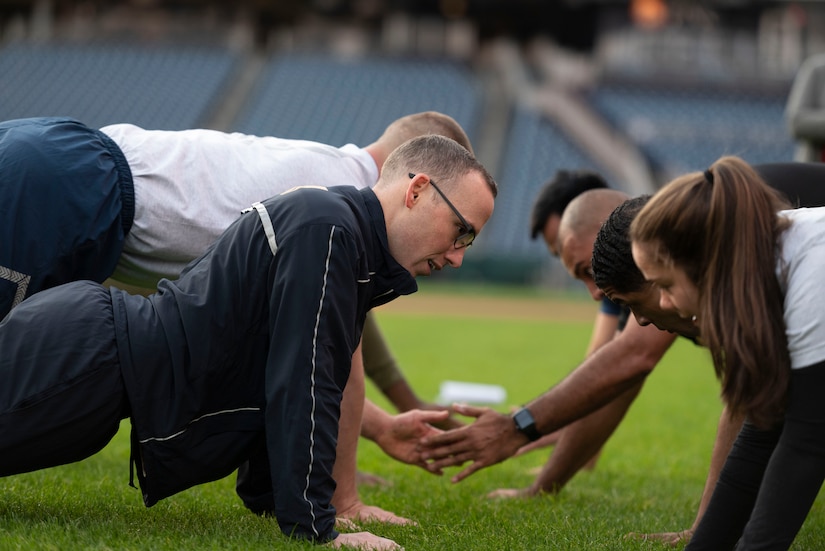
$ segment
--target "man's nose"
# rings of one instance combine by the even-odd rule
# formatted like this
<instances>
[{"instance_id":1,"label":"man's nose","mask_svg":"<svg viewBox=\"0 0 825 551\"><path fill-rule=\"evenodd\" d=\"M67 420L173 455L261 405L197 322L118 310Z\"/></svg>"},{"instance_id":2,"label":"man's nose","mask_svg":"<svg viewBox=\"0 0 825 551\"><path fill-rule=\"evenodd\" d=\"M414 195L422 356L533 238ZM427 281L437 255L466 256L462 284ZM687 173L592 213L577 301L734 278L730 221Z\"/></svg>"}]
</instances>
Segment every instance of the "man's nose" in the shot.
<instances>
[{"instance_id":1,"label":"man's nose","mask_svg":"<svg viewBox=\"0 0 825 551\"><path fill-rule=\"evenodd\" d=\"M587 280L585 284L592 297L594 301L601 301L605 296L604 292L592 281L594 280Z\"/></svg>"},{"instance_id":2,"label":"man's nose","mask_svg":"<svg viewBox=\"0 0 825 551\"><path fill-rule=\"evenodd\" d=\"M451 247L451 249L444 255L446 260L450 266L454 268L458 268L462 265L463 259L466 249L466 247L458 249Z\"/></svg>"}]
</instances>

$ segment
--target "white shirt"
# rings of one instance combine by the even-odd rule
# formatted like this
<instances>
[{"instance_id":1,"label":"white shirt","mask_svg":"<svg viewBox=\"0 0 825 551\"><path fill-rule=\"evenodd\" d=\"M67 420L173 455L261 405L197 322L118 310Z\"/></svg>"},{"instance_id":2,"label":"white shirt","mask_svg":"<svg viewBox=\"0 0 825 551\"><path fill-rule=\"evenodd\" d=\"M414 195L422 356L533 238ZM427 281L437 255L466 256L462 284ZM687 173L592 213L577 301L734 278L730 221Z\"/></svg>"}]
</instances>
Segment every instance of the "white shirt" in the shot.
<instances>
[{"instance_id":1,"label":"white shirt","mask_svg":"<svg viewBox=\"0 0 825 551\"><path fill-rule=\"evenodd\" d=\"M825 277L825 208L800 208L779 213L791 220L792 224L783 234L780 241L781 248L777 266L777 275L785 296L784 305L784 316L792 369L807 367L825 360L825 293L822 288Z\"/></svg>"},{"instance_id":2,"label":"white shirt","mask_svg":"<svg viewBox=\"0 0 825 551\"><path fill-rule=\"evenodd\" d=\"M103 132L112 138L122 150L132 171L135 195L135 218L113 278L126 283L153 288L161 277L175 278L190 261L200 256L215 239L250 205L297 186L312 185L321 186L350 185L360 188L374 186L380 173L372 157L363 149L351 144L339 148L310 141L263 137L201 129L178 131L145 130L127 123L103 127Z\"/></svg>"}]
</instances>

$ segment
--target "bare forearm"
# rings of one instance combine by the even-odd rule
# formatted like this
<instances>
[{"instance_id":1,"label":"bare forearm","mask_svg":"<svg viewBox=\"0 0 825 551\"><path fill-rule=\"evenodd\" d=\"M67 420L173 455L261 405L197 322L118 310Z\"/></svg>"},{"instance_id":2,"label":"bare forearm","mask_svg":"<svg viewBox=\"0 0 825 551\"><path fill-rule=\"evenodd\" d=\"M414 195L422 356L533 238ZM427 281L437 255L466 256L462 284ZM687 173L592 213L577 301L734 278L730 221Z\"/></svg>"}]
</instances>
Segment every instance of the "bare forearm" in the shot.
<instances>
[{"instance_id":1,"label":"bare forearm","mask_svg":"<svg viewBox=\"0 0 825 551\"><path fill-rule=\"evenodd\" d=\"M652 326L642 327L632 319L621 335L598 350L560 383L527 405L539 434L548 434L595 411L643 381L675 339L673 335L659 330ZM430 461L429 470L439 471L445 467L472 463L452 478L457 482L480 469L508 458L528 442L527 436L517 430L512 418L486 408L473 408L455 405L456 412L478 418L472 425L422 440L423 460Z\"/></svg>"},{"instance_id":2,"label":"bare forearm","mask_svg":"<svg viewBox=\"0 0 825 551\"><path fill-rule=\"evenodd\" d=\"M618 326L618 316L607 314L603 312L599 312L594 323L593 330L589 344L586 353L586 358L595 351L611 341L616 337Z\"/></svg>"},{"instance_id":3,"label":"bare forearm","mask_svg":"<svg viewBox=\"0 0 825 551\"><path fill-rule=\"evenodd\" d=\"M396 408L398 412L403 412L422 407L423 403L415 393L405 379L401 378L382 390L383 393L387 398Z\"/></svg>"},{"instance_id":4,"label":"bare forearm","mask_svg":"<svg viewBox=\"0 0 825 551\"><path fill-rule=\"evenodd\" d=\"M366 398L363 403L363 414L360 432L361 436L375 442L381 434L388 428L391 423L392 417L386 412Z\"/></svg>"},{"instance_id":5,"label":"bare forearm","mask_svg":"<svg viewBox=\"0 0 825 551\"><path fill-rule=\"evenodd\" d=\"M563 429L551 456L539 475L528 491L530 494L558 492L601 448L613 433L643 386L643 381L640 381L602 408L571 424Z\"/></svg>"},{"instance_id":6,"label":"bare forearm","mask_svg":"<svg viewBox=\"0 0 825 551\"><path fill-rule=\"evenodd\" d=\"M597 410L644 380L658 362L675 339L674 335L657 329L653 326L640 327L632 318L622 334L587 358L581 365L557 385L541 396L528 404L540 432L545 435Z\"/></svg>"}]
</instances>

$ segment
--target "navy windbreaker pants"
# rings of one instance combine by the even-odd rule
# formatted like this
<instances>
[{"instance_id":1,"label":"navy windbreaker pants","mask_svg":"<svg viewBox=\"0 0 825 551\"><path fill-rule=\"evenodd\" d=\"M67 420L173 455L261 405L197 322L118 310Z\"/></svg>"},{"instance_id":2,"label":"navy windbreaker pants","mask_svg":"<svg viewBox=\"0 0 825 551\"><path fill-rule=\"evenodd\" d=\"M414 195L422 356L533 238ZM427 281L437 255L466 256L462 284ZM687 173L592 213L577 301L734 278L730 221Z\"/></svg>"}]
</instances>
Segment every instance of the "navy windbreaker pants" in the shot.
<instances>
[{"instance_id":1,"label":"navy windbreaker pants","mask_svg":"<svg viewBox=\"0 0 825 551\"><path fill-rule=\"evenodd\" d=\"M41 290L74 280L87 279L101 282L113 273L122 249L123 239L130 229L134 215L134 197L131 172L122 152L107 135L70 118L35 118L13 120L0 123L0 319L24 299Z\"/></svg>"},{"instance_id":2,"label":"navy windbreaker pants","mask_svg":"<svg viewBox=\"0 0 825 551\"><path fill-rule=\"evenodd\" d=\"M0 323L0 416L0 477L79 461L101 450L118 431L120 420L128 416L129 410L120 367L110 291L87 280L44 291L28 299Z\"/></svg>"}]
</instances>

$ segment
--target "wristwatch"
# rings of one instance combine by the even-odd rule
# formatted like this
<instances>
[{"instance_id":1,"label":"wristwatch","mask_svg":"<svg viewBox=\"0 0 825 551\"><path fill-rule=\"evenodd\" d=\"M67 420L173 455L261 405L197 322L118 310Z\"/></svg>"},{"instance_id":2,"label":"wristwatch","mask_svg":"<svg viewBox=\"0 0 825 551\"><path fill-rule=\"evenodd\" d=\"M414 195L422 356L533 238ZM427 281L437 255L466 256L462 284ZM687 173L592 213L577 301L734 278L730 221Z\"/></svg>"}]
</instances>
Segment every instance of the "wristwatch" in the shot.
<instances>
[{"instance_id":1,"label":"wristwatch","mask_svg":"<svg viewBox=\"0 0 825 551\"><path fill-rule=\"evenodd\" d=\"M522 408L513 415L513 419L517 430L527 436L531 441L535 441L542 436L539 432L536 427L535 421L530 411L526 408Z\"/></svg>"}]
</instances>

